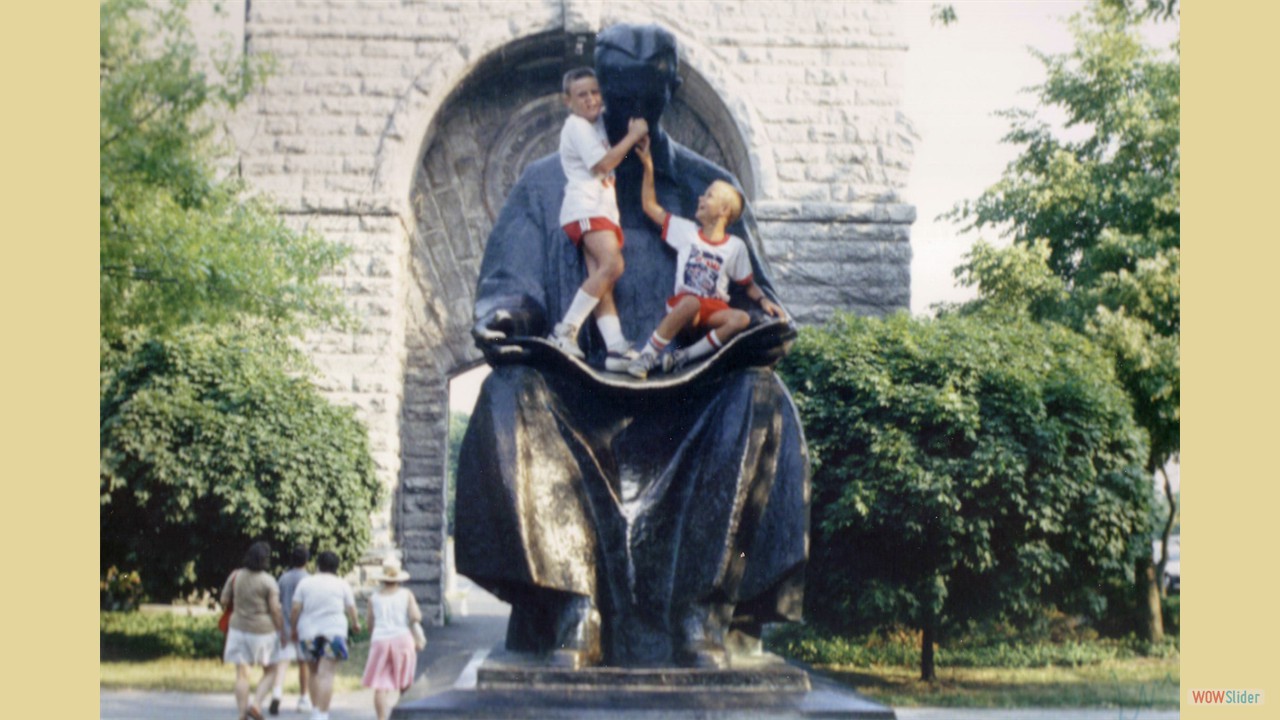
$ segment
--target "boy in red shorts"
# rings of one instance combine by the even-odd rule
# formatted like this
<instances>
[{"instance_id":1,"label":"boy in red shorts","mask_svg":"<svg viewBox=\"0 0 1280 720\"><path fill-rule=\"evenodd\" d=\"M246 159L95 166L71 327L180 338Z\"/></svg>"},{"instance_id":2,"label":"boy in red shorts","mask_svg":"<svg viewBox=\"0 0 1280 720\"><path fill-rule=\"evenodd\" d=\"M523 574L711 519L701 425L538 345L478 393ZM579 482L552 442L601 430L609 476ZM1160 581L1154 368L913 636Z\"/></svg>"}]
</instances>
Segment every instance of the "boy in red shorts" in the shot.
<instances>
[{"instance_id":1,"label":"boy in red shorts","mask_svg":"<svg viewBox=\"0 0 1280 720\"><path fill-rule=\"evenodd\" d=\"M613 172L636 143L648 133L647 122L639 117L630 119L627 135L616 146L610 147L604 125L602 97L594 71L584 67L568 71L563 80L564 99L571 112L564 125L560 138L559 155L566 177L566 186L560 214L560 223L571 241L583 250L587 276L561 321L554 326L550 339L562 351L579 358L585 357L577 342L578 330L589 315L594 315L607 349L605 370L621 372L635 355L622 331L612 293L614 286L624 269L622 252L623 234L620 227Z\"/></svg>"},{"instance_id":2,"label":"boy in red shorts","mask_svg":"<svg viewBox=\"0 0 1280 720\"><path fill-rule=\"evenodd\" d=\"M754 280L748 250L741 239L725 232L742 214L744 203L741 194L730 184L719 179L711 184L699 199L694 222L671 215L658 203L655 190L653 162L645 139L636 146L636 153L644 167L641 196L644 213L661 227L663 240L678 252L674 295L667 300L667 313L639 355L626 368L635 377L644 378L659 365L664 373L716 351L750 324L748 312L728 307L730 280L745 287L747 296L771 316L782 317L782 309L766 297ZM681 331L690 326L707 331L706 335L690 347L663 355L663 351Z\"/></svg>"}]
</instances>

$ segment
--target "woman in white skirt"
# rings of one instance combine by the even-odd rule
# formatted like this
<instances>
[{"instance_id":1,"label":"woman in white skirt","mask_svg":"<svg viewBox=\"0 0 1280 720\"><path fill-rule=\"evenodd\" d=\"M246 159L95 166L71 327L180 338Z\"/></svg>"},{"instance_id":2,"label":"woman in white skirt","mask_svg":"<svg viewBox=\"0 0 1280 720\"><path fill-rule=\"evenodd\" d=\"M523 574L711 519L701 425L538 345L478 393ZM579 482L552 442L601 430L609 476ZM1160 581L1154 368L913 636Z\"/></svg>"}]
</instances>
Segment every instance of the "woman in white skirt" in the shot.
<instances>
[{"instance_id":1,"label":"woman in white skirt","mask_svg":"<svg viewBox=\"0 0 1280 720\"><path fill-rule=\"evenodd\" d=\"M235 695L240 719L262 720L261 705L273 687L277 665L278 641L283 622L277 582L269 571L270 548L267 542L257 542L250 547L243 560L243 567L233 572L225 584L221 594L222 605L234 601L224 653L223 662L236 665ZM249 666L263 666L263 676L250 698Z\"/></svg>"},{"instance_id":2,"label":"woman in white skirt","mask_svg":"<svg viewBox=\"0 0 1280 720\"><path fill-rule=\"evenodd\" d=\"M371 645L362 683L366 687L374 689L374 704L378 720L387 720L400 695L412 685L416 671L417 651L411 625L421 621L422 615L412 592L399 586L410 577L394 557L383 562L381 575L376 578L381 582L381 589L369 597L367 619L371 634Z\"/></svg>"}]
</instances>

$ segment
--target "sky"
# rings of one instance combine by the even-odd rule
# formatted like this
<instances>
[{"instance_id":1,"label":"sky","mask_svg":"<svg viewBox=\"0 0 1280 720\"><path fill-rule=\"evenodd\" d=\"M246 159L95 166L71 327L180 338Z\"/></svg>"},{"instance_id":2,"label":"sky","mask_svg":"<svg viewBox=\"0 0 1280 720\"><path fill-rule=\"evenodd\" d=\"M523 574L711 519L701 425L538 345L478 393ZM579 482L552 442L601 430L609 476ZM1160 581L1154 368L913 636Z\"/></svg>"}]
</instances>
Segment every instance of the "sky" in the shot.
<instances>
[{"instance_id":1,"label":"sky","mask_svg":"<svg viewBox=\"0 0 1280 720\"><path fill-rule=\"evenodd\" d=\"M995 111L1013 108L1034 109L1035 97L1023 90L1044 81L1043 64L1029 52L1029 48L1053 54L1068 52L1074 44L1066 19L1088 6L1086 2L1006 0L952 1L958 21L946 26L931 22L932 1L910 0L904 3L903 34L910 47L906 61L903 109L920 137L904 199L917 206L917 219L912 229L912 314L928 314L935 303L970 299L975 291L957 286L951 272L978 237L936 217L964 199L972 199L998 180L1005 166L1016 157L1019 148L999 142L1008 129L1007 120L994 116ZM1152 23L1145 34L1150 42L1166 48L1178 35L1178 21ZM981 235L990 242L1002 242L996 230L984 229ZM1060 115L1044 115L1049 121L1062 120Z\"/></svg>"}]
</instances>

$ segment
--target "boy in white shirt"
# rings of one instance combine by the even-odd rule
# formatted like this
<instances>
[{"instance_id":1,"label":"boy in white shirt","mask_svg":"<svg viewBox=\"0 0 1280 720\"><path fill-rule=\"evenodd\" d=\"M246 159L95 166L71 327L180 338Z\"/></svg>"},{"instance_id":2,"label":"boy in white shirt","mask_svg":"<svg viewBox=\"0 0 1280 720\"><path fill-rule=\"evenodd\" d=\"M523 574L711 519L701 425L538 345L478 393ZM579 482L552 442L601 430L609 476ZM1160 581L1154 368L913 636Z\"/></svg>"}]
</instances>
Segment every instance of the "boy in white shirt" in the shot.
<instances>
[{"instance_id":1,"label":"boy in white shirt","mask_svg":"<svg viewBox=\"0 0 1280 720\"><path fill-rule=\"evenodd\" d=\"M602 96L594 71L585 67L568 71L563 80L564 100L571 112L561 132L559 154L566 177L566 186L559 222L572 242L583 250L587 276L561 321L555 325L550 338L562 351L579 358L584 357L577 338L580 327L589 315L594 315L607 349L605 370L622 372L635 355L622 331L612 293L614 286L624 269L622 253L623 233L620 227L613 172L633 146L648 134L648 125L643 118L631 118L626 136L616 146L610 147L604 125Z\"/></svg>"},{"instance_id":2,"label":"boy in white shirt","mask_svg":"<svg viewBox=\"0 0 1280 720\"><path fill-rule=\"evenodd\" d=\"M674 294L667 301L667 313L637 358L630 362L627 369L631 375L644 379L657 365L667 372L716 351L750 324L749 313L728 306L730 280L745 287L747 296L771 316L783 317L783 310L768 298L754 280L748 250L740 238L726 233L726 228L738 219L744 208L743 196L730 184L722 180L713 181L699 199L694 222L668 213L657 201L654 183L654 169L647 140L636 145L636 153L644 167L641 196L644 213L661 228L664 241L678 252ZM681 331L690 326L709 330L705 336L690 347L663 354L664 350Z\"/></svg>"}]
</instances>

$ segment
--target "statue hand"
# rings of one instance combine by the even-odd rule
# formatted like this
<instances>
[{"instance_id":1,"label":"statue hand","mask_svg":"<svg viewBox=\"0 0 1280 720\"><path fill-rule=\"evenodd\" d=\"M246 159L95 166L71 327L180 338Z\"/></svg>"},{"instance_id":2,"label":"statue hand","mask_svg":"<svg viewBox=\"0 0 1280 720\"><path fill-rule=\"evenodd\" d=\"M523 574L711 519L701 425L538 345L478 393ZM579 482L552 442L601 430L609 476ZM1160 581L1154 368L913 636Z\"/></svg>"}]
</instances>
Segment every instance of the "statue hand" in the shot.
<instances>
[{"instance_id":1,"label":"statue hand","mask_svg":"<svg viewBox=\"0 0 1280 720\"><path fill-rule=\"evenodd\" d=\"M476 304L476 321L472 328L472 335L478 347L490 362L508 362L522 359L528 352L521 347L508 342L511 338L541 336L544 323L542 311L526 297L504 297L486 299Z\"/></svg>"}]
</instances>

